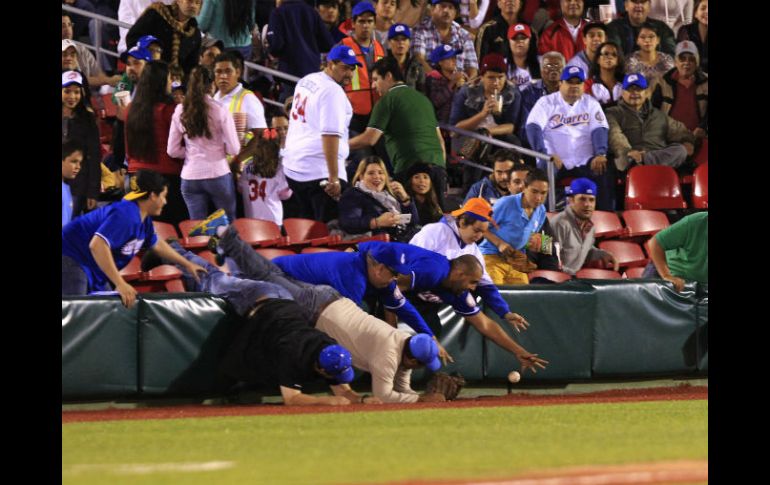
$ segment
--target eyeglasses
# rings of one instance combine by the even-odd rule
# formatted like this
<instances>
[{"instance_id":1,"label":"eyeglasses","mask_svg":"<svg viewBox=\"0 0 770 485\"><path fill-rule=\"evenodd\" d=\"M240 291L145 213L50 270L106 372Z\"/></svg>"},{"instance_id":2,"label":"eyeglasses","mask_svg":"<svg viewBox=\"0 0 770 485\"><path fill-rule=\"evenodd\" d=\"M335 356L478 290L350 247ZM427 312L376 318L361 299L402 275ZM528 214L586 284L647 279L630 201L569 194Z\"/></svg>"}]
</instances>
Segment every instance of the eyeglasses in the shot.
<instances>
[{"instance_id":1,"label":"eyeglasses","mask_svg":"<svg viewBox=\"0 0 770 485\"><path fill-rule=\"evenodd\" d=\"M562 64L545 64L544 63L543 68L552 69L559 69L559 70L563 68Z\"/></svg>"}]
</instances>

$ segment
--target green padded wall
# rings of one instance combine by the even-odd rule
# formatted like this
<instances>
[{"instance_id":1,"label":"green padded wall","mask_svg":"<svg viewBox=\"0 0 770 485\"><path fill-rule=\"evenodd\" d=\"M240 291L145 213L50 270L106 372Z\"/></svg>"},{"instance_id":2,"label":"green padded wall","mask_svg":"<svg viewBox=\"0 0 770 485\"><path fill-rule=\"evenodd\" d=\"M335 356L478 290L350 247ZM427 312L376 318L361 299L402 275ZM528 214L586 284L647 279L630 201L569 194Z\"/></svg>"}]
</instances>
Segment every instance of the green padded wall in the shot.
<instances>
[{"instance_id":1,"label":"green padded wall","mask_svg":"<svg viewBox=\"0 0 770 485\"><path fill-rule=\"evenodd\" d=\"M707 372L708 368L708 285L698 284L697 320L698 330L697 328L698 367L699 371Z\"/></svg>"},{"instance_id":2,"label":"green padded wall","mask_svg":"<svg viewBox=\"0 0 770 485\"><path fill-rule=\"evenodd\" d=\"M226 310L226 302L220 298L200 293L172 297L158 295L143 297L139 318L141 323L139 355L140 371L140 391L147 395L166 395L183 396L207 394L221 389L216 367L236 318Z\"/></svg>"},{"instance_id":3,"label":"green padded wall","mask_svg":"<svg viewBox=\"0 0 770 485\"><path fill-rule=\"evenodd\" d=\"M591 377L591 359L593 328L593 316L595 312L595 301L592 286L579 282L570 282L555 285L502 286L500 292L512 311L524 316L531 325L527 330L517 333L510 324L500 318L489 309L485 310L488 316L501 324L508 334L527 350L551 362L545 370L539 369L535 375L528 371L522 378L532 380L558 380ZM505 379L511 370L520 370L520 363L513 354L501 348L486 338L487 378Z\"/></svg>"},{"instance_id":4,"label":"green padded wall","mask_svg":"<svg viewBox=\"0 0 770 485\"><path fill-rule=\"evenodd\" d=\"M671 284L663 285L655 281L635 280L631 281L611 280L591 281L596 293L596 302L593 370L595 376L662 374L695 371L694 337L696 328L695 290L690 286L682 293L677 293Z\"/></svg>"},{"instance_id":5,"label":"green padded wall","mask_svg":"<svg viewBox=\"0 0 770 485\"><path fill-rule=\"evenodd\" d=\"M119 298L97 297L62 297L62 398L92 398L118 396L132 396L138 393L137 334L137 305L129 310L124 308Z\"/></svg>"}]
</instances>

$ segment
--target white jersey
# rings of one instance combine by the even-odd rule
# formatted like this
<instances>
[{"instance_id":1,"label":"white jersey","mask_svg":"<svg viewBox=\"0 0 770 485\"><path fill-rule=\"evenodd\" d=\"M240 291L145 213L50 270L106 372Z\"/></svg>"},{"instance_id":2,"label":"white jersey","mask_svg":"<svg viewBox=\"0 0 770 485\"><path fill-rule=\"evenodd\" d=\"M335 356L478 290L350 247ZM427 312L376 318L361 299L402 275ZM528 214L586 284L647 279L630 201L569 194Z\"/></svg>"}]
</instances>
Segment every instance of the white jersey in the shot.
<instances>
[{"instance_id":1,"label":"white jersey","mask_svg":"<svg viewBox=\"0 0 770 485\"><path fill-rule=\"evenodd\" d=\"M339 137L338 162L338 178L347 181L345 162L349 154L348 135L348 127L353 114L352 107L344 90L326 72L322 71L304 76L297 84L294 95L283 159L284 171L287 177L302 182L328 178L328 169L322 146L322 135L333 135Z\"/></svg>"},{"instance_id":2,"label":"white jersey","mask_svg":"<svg viewBox=\"0 0 770 485\"><path fill-rule=\"evenodd\" d=\"M240 82L236 87L227 94L223 96L221 92L217 91L213 97L216 102L227 109L231 113L243 112L247 114L246 130L267 128L263 104L254 93L244 88Z\"/></svg>"},{"instance_id":3,"label":"white jersey","mask_svg":"<svg viewBox=\"0 0 770 485\"><path fill-rule=\"evenodd\" d=\"M591 132L600 127L608 129L608 123L599 102L592 97L584 94L573 105L569 105L562 97L561 93L557 92L541 97L533 107L527 119L526 124L536 124L542 129L546 150L549 155L556 154L561 158L567 170L584 165L595 155L591 136Z\"/></svg>"},{"instance_id":4,"label":"white jersey","mask_svg":"<svg viewBox=\"0 0 770 485\"><path fill-rule=\"evenodd\" d=\"M243 198L245 217L249 218L273 221L280 226L283 221L283 209L281 201L289 198L292 193L280 164L276 175L270 179L250 173L249 170L244 170L238 178L238 189Z\"/></svg>"},{"instance_id":5,"label":"white jersey","mask_svg":"<svg viewBox=\"0 0 770 485\"><path fill-rule=\"evenodd\" d=\"M532 82L532 78L529 69L521 68L514 64L509 67L508 74L508 79L520 90L522 90Z\"/></svg>"}]
</instances>

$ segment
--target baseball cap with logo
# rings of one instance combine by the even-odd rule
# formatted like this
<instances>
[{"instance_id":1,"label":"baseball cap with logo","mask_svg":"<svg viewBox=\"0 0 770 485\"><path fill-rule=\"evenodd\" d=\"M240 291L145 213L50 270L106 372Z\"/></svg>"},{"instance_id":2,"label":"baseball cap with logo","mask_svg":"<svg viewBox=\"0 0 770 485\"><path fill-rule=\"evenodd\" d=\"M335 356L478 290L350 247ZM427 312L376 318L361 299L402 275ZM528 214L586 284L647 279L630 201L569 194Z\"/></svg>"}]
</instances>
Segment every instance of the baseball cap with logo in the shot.
<instances>
[{"instance_id":1,"label":"baseball cap with logo","mask_svg":"<svg viewBox=\"0 0 770 485\"><path fill-rule=\"evenodd\" d=\"M376 16L376 12L374 6L370 3L366 1L361 1L352 8L351 17L355 20L359 16L364 13L370 13Z\"/></svg>"},{"instance_id":2,"label":"baseball cap with logo","mask_svg":"<svg viewBox=\"0 0 770 485\"><path fill-rule=\"evenodd\" d=\"M339 61L349 66L355 65L362 68L362 64L356 60L355 52L349 47L345 45L341 44L336 46L331 50L327 56L327 60L334 61Z\"/></svg>"},{"instance_id":3,"label":"baseball cap with logo","mask_svg":"<svg viewBox=\"0 0 770 485\"><path fill-rule=\"evenodd\" d=\"M76 48L76 46L75 42L69 39L62 39L62 52L63 52L69 48L72 47L72 48Z\"/></svg>"},{"instance_id":4,"label":"baseball cap with logo","mask_svg":"<svg viewBox=\"0 0 770 485\"><path fill-rule=\"evenodd\" d=\"M439 350L437 345L433 338L426 334L418 334L413 336L409 340L409 350L413 356L430 370L434 372L438 370L441 366L441 362L438 357L439 353Z\"/></svg>"},{"instance_id":5,"label":"baseball cap with logo","mask_svg":"<svg viewBox=\"0 0 770 485\"><path fill-rule=\"evenodd\" d=\"M521 23L517 23L509 27L507 35L508 39L513 39L517 35L523 35L528 38L532 37L531 33L531 29L528 25Z\"/></svg>"},{"instance_id":6,"label":"baseball cap with logo","mask_svg":"<svg viewBox=\"0 0 770 485\"><path fill-rule=\"evenodd\" d=\"M77 71L70 70L62 72L62 88L75 84L82 86L83 84L83 78L81 74Z\"/></svg>"},{"instance_id":7,"label":"baseball cap with logo","mask_svg":"<svg viewBox=\"0 0 770 485\"><path fill-rule=\"evenodd\" d=\"M634 85L642 89L647 89L648 85L646 78L640 73L630 73L625 76L622 83L623 90L627 90L630 86Z\"/></svg>"},{"instance_id":8,"label":"baseball cap with logo","mask_svg":"<svg viewBox=\"0 0 770 485\"><path fill-rule=\"evenodd\" d=\"M491 222L495 227L499 227L492 217L493 210L492 207L486 199L479 197L475 197L467 200L463 206L456 210L451 212L450 214L455 217L465 214L469 215L473 218L478 220Z\"/></svg>"},{"instance_id":9,"label":"baseball cap with logo","mask_svg":"<svg viewBox=\"0 0 770 485\"><path fill-rule=\"evenodd\" d=\"M138 41L137 40L137 45L146 49L149 45L153 43L157 43L160 44L160 42L155 36L151 35L146 35L141 37L140 37Z\"/></svg>"},{"instance_id":10,"label":"baseball cap with logo","mask_svg":"<svg viewBox=\"0 0 770 485\"><path fill-rule=\"evenodd\" d=\"M502 73L507 73L507 68L508 68L506 59L502 55L498 53L491 53L484 56L480 64L479 74L482 75L488 71L492 71Z\"/></svg>"},{"instance_id":11,"label":"baseball cap with logo","mask_svg":"<svg viewBox=\"0 0 770 485\"><path fill-rule=\"evenodd\" d=\"M684 53L688 53L693 54L695 58L697 63L699 63L699 54L697 48L693 42L686 40L680 42L676 45L675 52L675 56L678 58L680 54Z\"/></svg>"},{"instance_id":12,"label":"baseball cap with logo","mask_svg":"<svg viewBox=\"0 0 770 485\"><path fill-rule=\"evenodd\" d=\"M152 62L152 55L150 51L138 44L121 54L121 60L125 63L129 55L139 60L143 60L148 62Z\"/></svg>"},{"instance_id":13,"label":"baseball cap with logo","mask_svg":"<svg viewBox=\"0 0 770 485\"><path fill-rule=\"evenodd\" d=\"M383 264L398 274L410 275L412 272L411 268L407 265L406 254L402 249L400 249L398 244L373 241L359 245L359 250L366 252L377 262Z\"/></svg>"},{"instance_id":14,"label":"baseball cap with logo","mask_svg":"<svg viewBox=\"0 0 770 485\"><path fill-rule=\"evenodd\" d=\"M411 40L411 35L409 27L407 25L400 23L396 23L389 28L388 33L387 39L390 40L395 37L400 35L405 37Z\"/></svg>"},{"instance_id":15,"label":"baseball cap with logo","mask_svg":"<svg viewBox=\"0 0 770 485\"><path fill-rule=\"evenodd\" d=\"M577 178L572 181L570 185L565 191L567 195L573 196L583 194L597 196L597 187L595 183L591 180L587 178Z\"/></svg>"},{"instance_id":16,"label":"baseball cap with logo","mask_svg":"<svg viewBox=\"0 0 770 485\"><path fill-rule=\"evenodd\" d=\"M462 52L462 49L454 49L451 45L447 44L441 44L432 50L428 56L428 61L432 64L436 64L441 61L455 56Z\"/></svg>"},{"instance_id":17,"label":"baseball cap with logo","mask_svg":"<svg viewBox=\"0 0 770 485\"><path fill-rule=\"evenodd\" d=\"M573 78L578 78L581 82L585 82L585 75L584 70L577 66L569 66L564 69L560 78L563 82Z\"/></svg>"},{"instance_id":18,"label":"baseball cap with logo","mask_svg":"<svg viewBox=\"0 0 770 485\"><path fill-rule=\"evenodd\" d=\"M345 347L336 344L324 347L319 354L318 363L322 370L329 375L340 384L350 383L354 377L354 371L352 367L352 359L350 353Z\"/></svg>"}]
</instances>

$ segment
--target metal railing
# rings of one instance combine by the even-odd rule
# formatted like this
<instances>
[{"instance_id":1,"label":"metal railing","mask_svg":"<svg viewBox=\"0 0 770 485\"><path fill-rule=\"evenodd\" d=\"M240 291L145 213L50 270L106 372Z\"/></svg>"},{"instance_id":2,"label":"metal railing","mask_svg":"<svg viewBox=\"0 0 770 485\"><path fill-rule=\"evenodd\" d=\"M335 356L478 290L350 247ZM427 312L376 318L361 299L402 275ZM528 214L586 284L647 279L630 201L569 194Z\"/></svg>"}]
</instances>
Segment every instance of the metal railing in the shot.
<instances>
[{"instance_id":1,"label":"metal railing","mask_svg":"<svg viewBox=\"0 0 770 485\"><path fill-rule=\"evenodd\" d=\"M439 123L440 128L465 136L471 137L492 145L514 150L520 153L548 161L547 172L549 184L548 205L550 211L555 210L555 177L553 163L549 155L538 152L471 131L465 130L443 123ZM105 49L101 46L101 23L105 22L120 27L131 28L132 24L127 23L67 5L62 3L62 10L90 18L95 20L95 37L96 47L89 44L79 43L96 52L97 60L102 53L115 57L119 57L118 52ZM243 77L247 78L250 68L288 81L297 82L300 78L296 76L279 71L247 61L244 65ZM462 159L461 163L473 167L492 172L491 168ZM268 99L263 99L265 103L279 107L283 107L282 103Z\"/></svg>"},{"instance_id":2,"label":"metal railing","mask_svg":"<svg viewBox=\"0 0 770 485\"><path fill-rule=\"evenodd\" d=\"M548 211L554 211L556 206L555 195L555 176L554 167L551 156L513 144L501 141L492 137L463 129L444 123L439 123L440 128L446 130L465 136L474 138L486 143L519 152L519 153L548 161L547 168L547 173L549 185L548 192ZM461 163L466 165L492 172L490 168L467 161L461 159Z\"/></svg>"}]
</instances>

